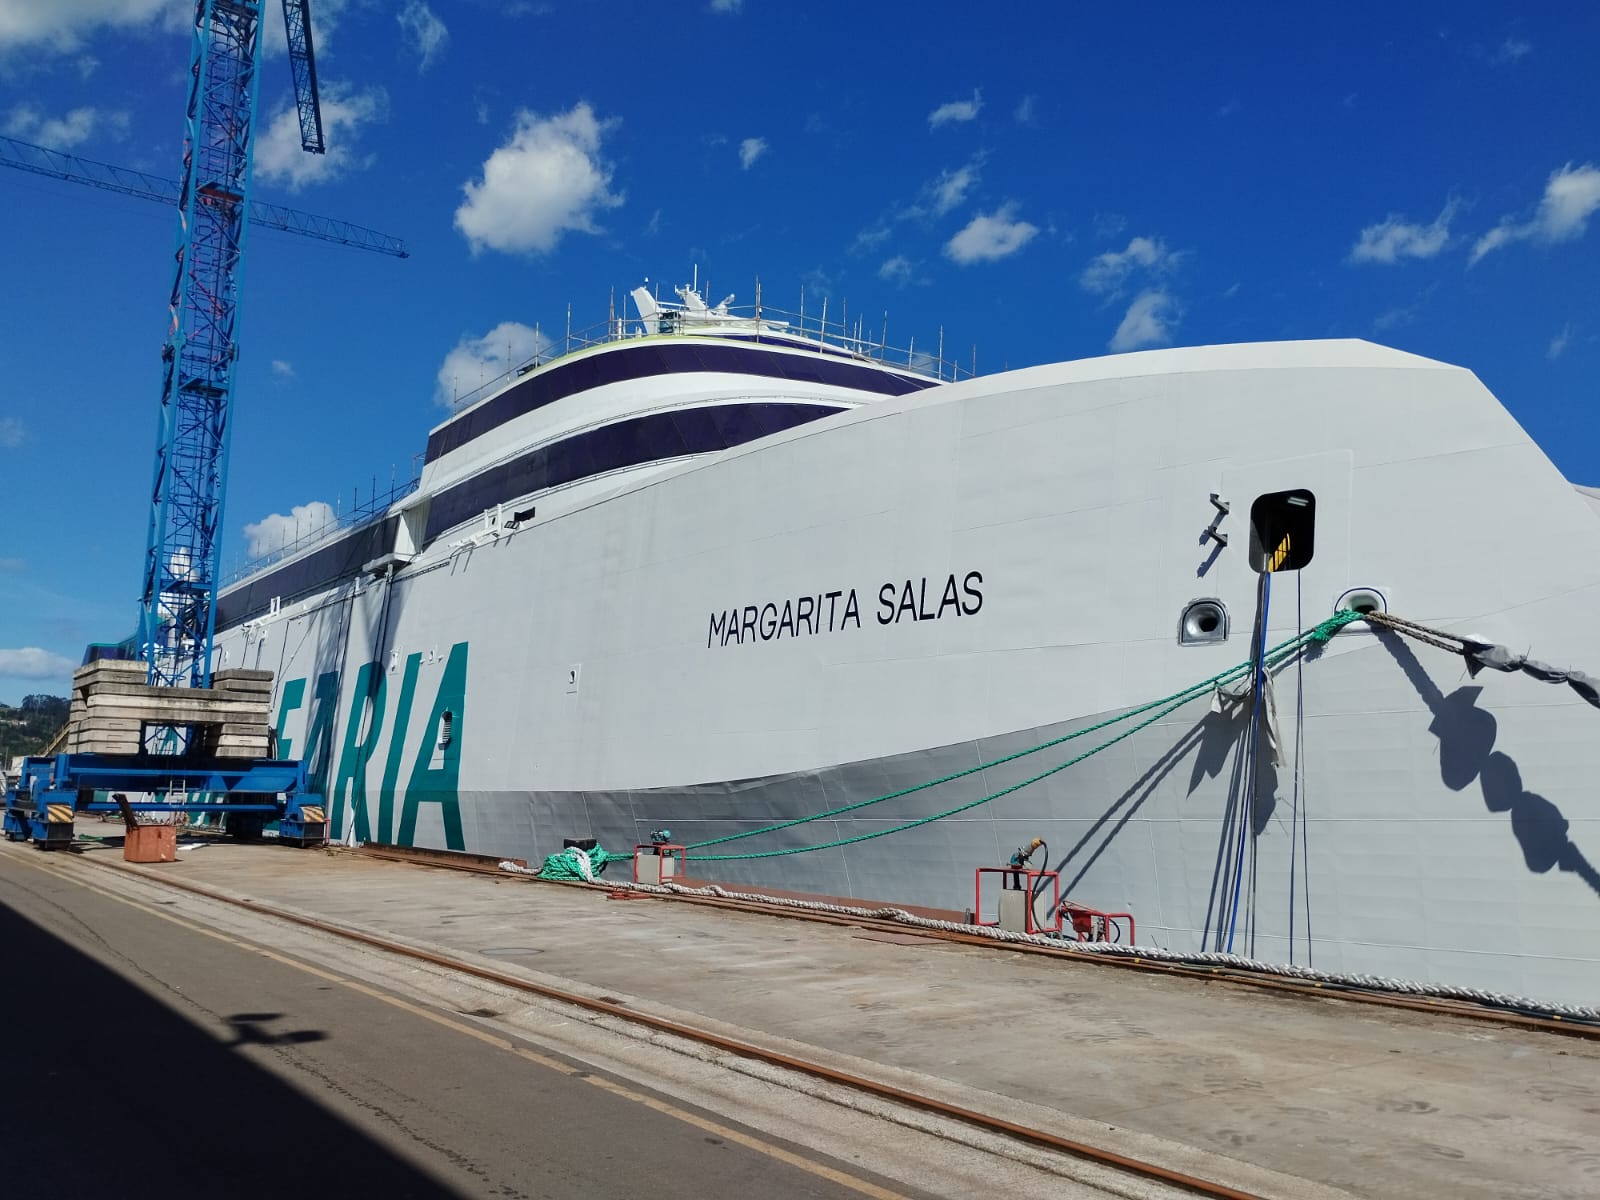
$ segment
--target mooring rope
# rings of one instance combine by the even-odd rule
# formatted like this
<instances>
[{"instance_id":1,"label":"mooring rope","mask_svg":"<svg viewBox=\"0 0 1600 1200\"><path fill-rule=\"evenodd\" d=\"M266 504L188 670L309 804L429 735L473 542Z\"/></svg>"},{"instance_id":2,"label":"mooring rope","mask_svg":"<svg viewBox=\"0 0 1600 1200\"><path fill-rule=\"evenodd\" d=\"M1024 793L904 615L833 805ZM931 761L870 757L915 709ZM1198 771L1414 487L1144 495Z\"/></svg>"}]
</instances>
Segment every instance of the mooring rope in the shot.
<instances>
[{"instance_id":1,"label":"mooring rope","mask_svg":"<svg viewBox=\"0 0 1600 1200\"><path fill-rule=\"evenodd\" d=\"M587 886L609 890L620 888L655 894L732 900L863 919L886 920L912 927L977 936L1004 943L1037 945L1077 954L1118 957L1188 965L1218 966L1342 987L1415 996L1465 1001L1507 1010L1587 1022L1600 1022L1600 1008L1538 1000L1484 989L1399 979L1364 973L1326 971L1305 966L1269 962L1222 952L1181 952L1158 947L1067 940L1040 934L1024 934L989 926L926 918L895 907L868 908L729 890L717 885L690 887L681 884L607 883L597 881ZM505 861L499 866L510 874L537 875L537 870Z\"/></svg>"},{"instance_id":2,"label":"mooring rope","mask_svg":"<svg viewBox=\"0 0 1600 1200\"><path fill-rule=\"evenodd\" d=\"M1014 785L944 811L889 828L823 843L765 851L727 854L691 854L696 861L724 861L771 858L839 847L893 834L953 816L1037 783L1106 749L1177 710L1184 705L1259 667L1255 657L1167 696L1151 701L1089 726L1014 753L913 786L837 808L755 829L688 844L686 848L693 851L834 818L878 804L926 790L1053 748L1155 710L1155 714L1077 756ZM1326 644L1337 631L1363 615L1344 609L1313 628L1264 652L1263 669L1271 670L1309 646Z\"/></svg>"}]
</instances>

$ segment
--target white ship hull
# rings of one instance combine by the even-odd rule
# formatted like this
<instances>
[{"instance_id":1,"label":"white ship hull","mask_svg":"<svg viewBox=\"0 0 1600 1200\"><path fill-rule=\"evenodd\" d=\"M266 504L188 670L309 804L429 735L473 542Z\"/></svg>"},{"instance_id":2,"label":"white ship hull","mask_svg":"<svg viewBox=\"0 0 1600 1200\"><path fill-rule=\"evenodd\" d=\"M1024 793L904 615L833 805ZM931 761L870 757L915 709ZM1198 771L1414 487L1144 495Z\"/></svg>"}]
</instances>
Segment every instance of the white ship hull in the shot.
<instances>
[{"instance_id":1,"label":"white ship hull","mask_svg":"<svg viewBox=\"0 0 1600 1200\"><path fill-rule=\"evenodd\" d=\"M343 836L533 857L585 836L624 850L662 825L689 844L841 807L994 760L1174 692L1250 658L1260 575L1249 565L1250 504L1260 495L1304 488L1315 495L1315 554L1302 569L1273 576L1265 641L1274 645L1318 624L1353 587L1379 591L1392 613L1578 667L1600 669L1600 517L1470 372L1355 341L1160 351L1017 371L882 399L814 386L805 394L840 411L738 447L589 476L533 495L515 526L428 529L420 516L455 484L501 460L518 437L438 464L387 524L406 562L391 571L366 542L343 575L269 606L274 567L225 596L224 663L274 669L283 752L313 759ZM766 859L691 862L693 875L901 902L969 908L974 867L997 865L1034 836L1046 838L1066 896L1100 909L1133 911L1141 943L1186 950L1231 948L1260 958L1482 987L1586 1005L1600 999L1600 713L1571 690L1516 674L1466 675L1461 657L1357 623L1275 675L1278 764L1244 770L1250 705L1217 713L1206 695L1072 768L942 821L841 847ZM845 815L707 849L710 854L767 851L853 838L981 799L1089 748L1093 736ZM1179 616L1202 596L1227 607L1226 640L1180 645ZM753 391L680 375L659 404L728 403ZM619 419L654 384L616 384L605 419Z\"/></svg>"}]
</instances>

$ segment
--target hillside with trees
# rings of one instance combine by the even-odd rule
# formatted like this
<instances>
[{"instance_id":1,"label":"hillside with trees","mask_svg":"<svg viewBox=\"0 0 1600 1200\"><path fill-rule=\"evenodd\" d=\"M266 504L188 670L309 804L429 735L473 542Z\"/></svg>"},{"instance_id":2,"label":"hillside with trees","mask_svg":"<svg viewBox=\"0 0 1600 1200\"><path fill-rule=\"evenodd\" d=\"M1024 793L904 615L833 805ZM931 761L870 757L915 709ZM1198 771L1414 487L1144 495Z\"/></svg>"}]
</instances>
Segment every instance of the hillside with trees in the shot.
<instances>
[{"instance_id":1,"label":"hillside with trees","mask_svg":"<svg viewBox=\"0 0 1600 1200\"><path fill-rule=\"evenodd\" d=\"M14 757L36 753L44 747L67 721L70 700L64 697L36 694L25 696L20 706L0 705L0 768Z\"/></svg>"}]
</instances>

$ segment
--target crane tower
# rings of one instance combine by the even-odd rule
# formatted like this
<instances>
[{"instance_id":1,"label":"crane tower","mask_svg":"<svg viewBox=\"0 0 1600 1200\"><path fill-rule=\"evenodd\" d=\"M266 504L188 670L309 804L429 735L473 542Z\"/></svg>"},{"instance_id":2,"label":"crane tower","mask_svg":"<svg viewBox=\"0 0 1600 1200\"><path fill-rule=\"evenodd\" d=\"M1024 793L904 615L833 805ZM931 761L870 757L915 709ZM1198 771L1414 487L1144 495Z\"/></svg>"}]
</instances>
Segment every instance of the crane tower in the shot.
<instances>
[{"instance_id":1,"label":"crane tower","mask_svg":"<svg viewBox=\"0 0 1600 1200\"><path fill-rule=\"evenodd\" d=\"M263 0L196 0L175 270L163 360L163 385L145 557L139 640L151 685L204 687L210 682L215 603L237 344L237 321L244 254L260 61ZM308 0L282 0L303 148L315 154L324 150Z\"/></svg>"}]
</instances>

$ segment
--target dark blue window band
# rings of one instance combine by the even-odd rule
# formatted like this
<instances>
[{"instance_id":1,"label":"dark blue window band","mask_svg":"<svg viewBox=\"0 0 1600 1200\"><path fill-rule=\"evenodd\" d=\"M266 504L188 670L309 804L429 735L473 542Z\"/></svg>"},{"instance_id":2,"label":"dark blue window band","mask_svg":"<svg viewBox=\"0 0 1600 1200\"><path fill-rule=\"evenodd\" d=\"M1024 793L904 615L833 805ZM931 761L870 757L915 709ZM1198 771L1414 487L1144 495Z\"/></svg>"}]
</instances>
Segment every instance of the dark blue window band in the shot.
<instances>
[{"instance_id":1,"label":"dark blue window band","mask_svg":"<svg viewBox=\"0 0 1600 1200\"><path fill-rule=\"evenodd\" d=\"M245 585L219 596L216 605L215 627L221 631L267 609L275 596L287 600L308 593L337 580L355 575L365 563L381 557L392 550L399 517L388 517L352 531L333 543L305 557L257 577Z\"/></svg>"},{"instance_id":2,"label":"dark blue window band","mask_svg":"<svg viewBox=\"0 0 1600 1200\"><path fill-rule=\"evenodd\" d=\"M936 381L900 374L889 369L853 362L842 362L816 355L785 353L748 345L646 342L580 358L528 378L434 432L429 439L425 459L429 463L520 416L572 394L611 383L675 373L700 372L753 375L805 383L831 385L895 397L936 385Z\"/></svg>"},{"instance_id":3,"label":"dark blue window band","mask_svg":"<svg viewBox=\"0 0 1600 1200\"><path fill-rule=\"evenodd\" d=\"M455 485L432 497L425 535L426 541L504 501L611 471L655 461L726 449L842 411L837 406L815 403L747 402L644 415L586 431L534 450ZM288 601L357 574L363 565L392 551L399 517L389 517L350 532L332 544L260 576L218 598L216 624L221 631L267 609L275 596Z\"/></svg>"},{"instance_id":4,"label":"dark blue window band","mask_svg":"<svg viewBox=\"0 0 1600 1200\"><path fill-rule=\"evenodd\" d=\"M727 449L840 411L836 406L808 403L750 402L696 408L630 418L561 440L485 471L433 497L425 536L430 539L504 501L618 469L686 455Z\"/></svg>"}]
</instances>

